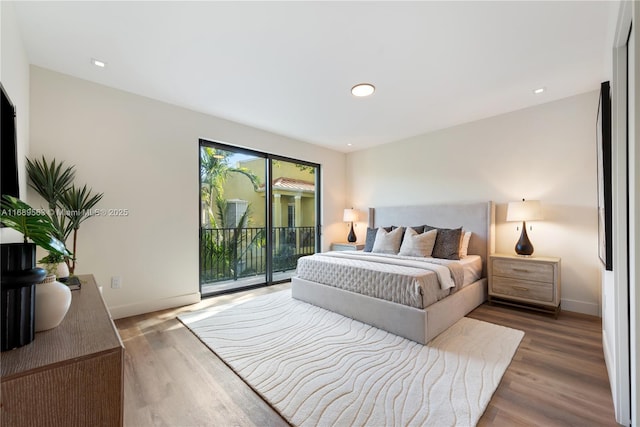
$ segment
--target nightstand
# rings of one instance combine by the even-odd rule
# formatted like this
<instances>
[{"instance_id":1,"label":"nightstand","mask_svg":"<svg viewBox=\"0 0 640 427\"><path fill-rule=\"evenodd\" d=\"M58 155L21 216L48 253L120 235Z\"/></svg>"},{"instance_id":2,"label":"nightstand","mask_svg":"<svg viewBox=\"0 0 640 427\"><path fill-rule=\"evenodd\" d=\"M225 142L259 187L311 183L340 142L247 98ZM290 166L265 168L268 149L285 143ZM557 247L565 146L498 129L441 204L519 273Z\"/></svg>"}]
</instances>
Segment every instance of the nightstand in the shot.
<instances>
[{"instance_id":1,"label":"nightstand","mask_svg":"<svg viewBox=\"0 0 640 427\"><path fill-rule=\"evenodd\" d=\"M489 303L500 303L552 313L557 317L560 310L560 292L561 288L560 273L561 258L553 257L524 257L513 255L495 254L490 256L488 269L489 273Z\"/></svg>"},{"instance_id":2,"label":"nightstand","mask_svg":"<svg viewBox=\"0 0 640 427\"><path fill-rule=\"evenodd\" d=\"M334 251L353 251L360 250L364 249L364 244L357 243L341 242L335 242L331 244L331 250Z\"/></svg>"}]
</instances>

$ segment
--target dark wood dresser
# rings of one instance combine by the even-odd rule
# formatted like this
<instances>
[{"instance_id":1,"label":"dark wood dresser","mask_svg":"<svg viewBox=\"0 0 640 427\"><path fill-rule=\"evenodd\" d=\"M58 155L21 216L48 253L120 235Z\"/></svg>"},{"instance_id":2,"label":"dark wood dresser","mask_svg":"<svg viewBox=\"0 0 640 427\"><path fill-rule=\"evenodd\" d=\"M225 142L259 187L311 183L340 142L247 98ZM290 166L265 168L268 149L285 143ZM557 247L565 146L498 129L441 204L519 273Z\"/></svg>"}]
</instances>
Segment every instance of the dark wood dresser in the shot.
<instances>
[{"instance_id":1,"label":"dark wood dresser","mask_svg":"<svg viewBox=\"0 0 640 427\"><path fill-rule=\"evenodd\" d=\"M0 353L1 383L0 423L5 426L121 426L123 422L123 397L124 347L92 275L81 275L82 289L72 291L72 301L69 311L60 325L53 329L37 333L33 342L23 347Z\"/></svg>"}]
</instances>

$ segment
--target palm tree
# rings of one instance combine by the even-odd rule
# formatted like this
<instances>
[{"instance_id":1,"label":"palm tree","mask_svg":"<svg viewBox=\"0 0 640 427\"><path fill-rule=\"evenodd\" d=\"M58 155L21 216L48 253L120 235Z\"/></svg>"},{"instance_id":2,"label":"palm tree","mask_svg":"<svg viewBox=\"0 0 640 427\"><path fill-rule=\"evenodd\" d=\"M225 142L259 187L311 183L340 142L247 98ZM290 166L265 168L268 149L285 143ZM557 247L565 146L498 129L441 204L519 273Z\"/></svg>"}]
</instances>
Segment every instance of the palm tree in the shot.
<instances>
[{"instance_id":1,"label":"palm tree","mask_svg":"<svg viewBox=\"0 0 640 427\"><path fill-rule=\"evenodd\" d=\"M246 228L248 224L251 208L249 205L246 210L228 233L226 228L222 234L222 239L216 242L213 246L217 246L217 253L221 258L233 275L233 279L237 280L241 271L240 272L241 263L248 251L255 247L259 247L263 238L263 231L258 232L247 241L247 232ZM227 201L223 199L217 199L218 219L223 224L229 224L226 217L227 207Z\"/></svg>"},{"instance_id":2,"label":"palm tree","mask_svg":"<svg viewBox=\"0 0 640 427\"><path fill-rule=\"evenodd\" d=\"M231 167L228 162L228 158L231 153L226 151L220 150L210 147L200 147L200 169L201 191L201 199L203 206L206 210L209 222L214 228L218 228L214 211L219 199L224 201L224 190L223 186L230 174L235 173L243 175L249 179L255 190L257 190L260 182L259 177L246 167Z\"/></svg>"}]
</instances>

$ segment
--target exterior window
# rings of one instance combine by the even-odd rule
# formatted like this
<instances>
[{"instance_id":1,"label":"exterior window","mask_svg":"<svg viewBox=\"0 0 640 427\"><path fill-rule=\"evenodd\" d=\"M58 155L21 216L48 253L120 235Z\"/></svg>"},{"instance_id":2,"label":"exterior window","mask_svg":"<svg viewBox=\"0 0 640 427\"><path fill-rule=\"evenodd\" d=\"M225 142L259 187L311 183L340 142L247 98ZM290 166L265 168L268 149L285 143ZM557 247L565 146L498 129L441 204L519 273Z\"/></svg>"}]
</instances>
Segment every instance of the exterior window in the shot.
<instances>
[{"instance_id":1,"label":"exterior window","mask_svg":"<svg viewBox=\"0 0 640 427\"><path fill-rule=\"evenodd\" d=\"M294 228L295 226L295 205L289 203L288 208L288 227L290 228Z\"/></svg>"},{"instance_id":2,"label":"exterior window","mask_svg":"<svg viewBox=\"0 0 640 427\"><path fill-rule=\"evenodd\" d=\"M248 206L248 201L236 199L232 199L227 201L227 211L226 218L229 222L224 226L227 228L234 228L241 224L242 218L246 214Z\"/></svg>"}]
</instances>

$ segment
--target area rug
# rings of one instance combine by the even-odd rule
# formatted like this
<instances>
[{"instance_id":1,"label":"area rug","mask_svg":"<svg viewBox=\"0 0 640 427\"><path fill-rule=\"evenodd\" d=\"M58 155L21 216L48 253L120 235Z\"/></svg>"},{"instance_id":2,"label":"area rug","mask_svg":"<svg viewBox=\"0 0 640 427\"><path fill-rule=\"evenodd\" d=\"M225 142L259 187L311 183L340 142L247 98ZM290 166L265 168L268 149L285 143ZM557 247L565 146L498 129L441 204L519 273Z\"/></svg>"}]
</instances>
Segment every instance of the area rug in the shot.
<instances>
[{"instance_id":1,"label":"area rug","mask_svg":"<svg viewBox=\"0 0 640 427\"><path fill-rule=\"evenodd\" d=\"M179 316L181 321L290 423L300 426L474 426L485 410L524 334L520 331L464 317L425 346L318 307L291 298L290 289Z\"/></svg>"}]
</instances>

